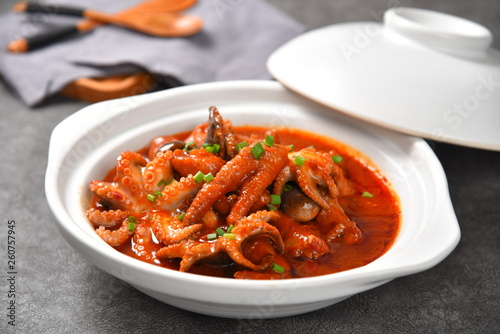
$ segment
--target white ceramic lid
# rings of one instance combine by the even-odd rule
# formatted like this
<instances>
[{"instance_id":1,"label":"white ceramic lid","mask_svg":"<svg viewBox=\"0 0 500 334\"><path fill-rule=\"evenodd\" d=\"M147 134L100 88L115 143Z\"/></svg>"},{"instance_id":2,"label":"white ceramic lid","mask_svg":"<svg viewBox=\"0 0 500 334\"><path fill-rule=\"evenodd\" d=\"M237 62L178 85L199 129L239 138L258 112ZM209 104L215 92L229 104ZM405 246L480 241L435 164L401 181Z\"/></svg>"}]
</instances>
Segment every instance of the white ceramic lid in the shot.
<instances>
[{"instance_id":1,"label":"white ceramic lid","mask_svg":"<svg viewBox=\"0 0 500 334\"><path fill-rule=\"evenodd\" d=\"M341 112L397 131L430 139L467 146L500 151L500 52L491 48L492 36L489 30L479 24L451 15L422 9L398 7L388 10L384 16L384 23L368 22L359 22L335 25L308 32L287 43L270 56L268 67L273 76L285 86L298 93Z\"/></svg>"}]
</instances>

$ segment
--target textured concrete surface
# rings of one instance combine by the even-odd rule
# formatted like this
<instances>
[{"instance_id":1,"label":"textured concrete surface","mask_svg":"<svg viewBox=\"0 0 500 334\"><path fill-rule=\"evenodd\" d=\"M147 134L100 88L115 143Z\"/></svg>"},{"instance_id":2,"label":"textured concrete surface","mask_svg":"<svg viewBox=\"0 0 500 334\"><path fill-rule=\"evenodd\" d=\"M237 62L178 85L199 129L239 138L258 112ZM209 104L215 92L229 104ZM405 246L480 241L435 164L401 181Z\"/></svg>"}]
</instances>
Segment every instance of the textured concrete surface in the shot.
<instances>
[{"instance_id":1,"label":"textured concrete surface","mask_svg":"<svg viewBox=\"0 0 500 334\"><path fill-rule=\"evenodd\" d=\"M21 104L4 83L0 80L0 213L1 217L0 232L0 332L39 333L94 333L135 332L200 333L205 332L282 333L498 333L500 329L500 248L500 153L429 142L446 170L451 195L462 231L462 239L452 254L434 268L418 274L400 278L378 288L352 297L338 304L312 313L280 319L247 321L214 318L195 314L158 302L91 265L66 243L56 229L53 216L46 204L44 182L49 136L55 125L87 104L61 97L54 97L41 107L30 109ZM500 50L500 3L496 0L464 1L438 1L340 0L334 1L272 0L271 2L311 29L341 22L365 20L374 20L387 8L397 4L434 9L465 17L480 22L489 28L496 37L493 45ZM7 237L10 221L15 221L16 243L16 327L8 325L9 295ZM6 0L0 6L0 14L8 11L16 1Z\"/></svg>"}]
</instances>

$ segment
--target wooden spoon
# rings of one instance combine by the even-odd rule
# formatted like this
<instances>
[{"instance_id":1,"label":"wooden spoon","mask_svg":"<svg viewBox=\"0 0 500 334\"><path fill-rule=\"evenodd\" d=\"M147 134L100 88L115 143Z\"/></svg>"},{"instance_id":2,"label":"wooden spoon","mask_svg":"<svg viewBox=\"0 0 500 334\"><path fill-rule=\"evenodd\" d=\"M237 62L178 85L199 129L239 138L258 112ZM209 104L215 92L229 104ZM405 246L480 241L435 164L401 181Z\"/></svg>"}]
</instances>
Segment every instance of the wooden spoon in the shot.
<instances>
[{"instance_id":1,"label":"wooden spoon","mask_svg":"<svg viewBox=\"0 0 500 334\"><path fill-rule=\"evenodd\" d=\"M150 35L162 37L184 37L193 35L197 33L202 29L203 23L199 17L178 12L166 13L159 13L155 12L135 14L134 15L117 17L107 14L91 10L85 10L85 17L97 21L105 23L118 25Z\"/></svg>"},{"instance_id":2,"label":"wooden spoon","mask_svg":"<svg viewBox=\"0 0 500 334\"><path fill-rule=\"evenodd\" d=\"M89 31L100 25L109 23L122 26L155 36L166 37L185 37L198 33L202 28L203 24L200 18L177 12L188 8L195 4L197 0L152 0L140 4L117 14L108 14L89 9L81 9L56 5L43 5L23 2L19 3L14 7L14 11L21 12L44 12L80 16L88 19L79 22L75 25L58 27L26 39L23 38L10 43L6 49L10 52L24 52L42 46L59 39L80 32Z\"/></svg>"},{"instance_id":3,"label":"wooden spoon","mask_svg":"<svg viewBox=\"0 0 500 334\"><path fill-rule=\"evenodd\" d=\"M189 0L180 1L173 6L163 1L154 0L140 5L139 9L128 11L117 14L110 14L91 9L83 9L54 5L42 5L34 3L20 2L14 8L15 11L23 12L53 12L59 14L65 14L82 17L103 23L119 25L151 35L163 37L182 36L189 36L199 32L202 26L202 21L197 17L178 13L178 11L192 6L197 1Z\"/></svg>"}]
</instances>

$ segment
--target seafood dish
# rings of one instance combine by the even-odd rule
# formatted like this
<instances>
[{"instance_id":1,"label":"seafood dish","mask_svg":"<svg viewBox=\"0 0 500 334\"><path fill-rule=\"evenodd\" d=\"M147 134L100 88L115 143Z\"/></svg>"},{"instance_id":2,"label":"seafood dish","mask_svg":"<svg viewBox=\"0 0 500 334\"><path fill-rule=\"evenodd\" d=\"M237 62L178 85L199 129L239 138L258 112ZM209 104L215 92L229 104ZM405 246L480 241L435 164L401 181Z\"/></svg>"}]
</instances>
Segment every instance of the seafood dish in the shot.
<instances>
[{"instance_id":1,"label":"seafood dish","mask_svg":"<svg viewBox=\"0 0 500 334\"><path fill-rule=\"evenodd\" d=\"M91 264L158 301L193 312L234 319L260 319L295 315L323 308L387 283L396 278L422 272L441 262L460 241L460 228L450 199L445 172L432 149L424 140L361 122L297 95L276 82L266 81L234 81L183 86L141 96L107 101L86 107L68 117L55 128L51 136L45 183L46 197L62 237Z\"/></svg>"},{"instance_id":2,"label":"seafood dish","mask_svg":"<svg viewBox=\"0 0 500 334\"><path fill-rule=\"evenodd\" d=\"M401 224L401 210L398 197L387 179L367 157L345 144L323 136L301 130L284 127L234 126L229 119L224 119L213 105L209 110L209 119L189 132L174 133L154 138L139 151L124 151L116 158L116 166L100 179L90 181L89 186L92 197L86 216L101 239L118 251L140 260L169 269L203 275L241 279L286 279L325 275L364 266L382 256L396 240Z\"/></svg>"}]
</instances>

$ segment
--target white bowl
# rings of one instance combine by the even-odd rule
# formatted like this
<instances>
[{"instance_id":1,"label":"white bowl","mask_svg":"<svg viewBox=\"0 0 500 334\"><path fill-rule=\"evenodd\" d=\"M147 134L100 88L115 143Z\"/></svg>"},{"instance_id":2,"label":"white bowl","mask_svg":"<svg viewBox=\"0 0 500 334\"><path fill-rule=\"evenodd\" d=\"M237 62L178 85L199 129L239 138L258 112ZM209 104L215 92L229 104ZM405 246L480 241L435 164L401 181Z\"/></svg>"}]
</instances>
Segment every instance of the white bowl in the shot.
<instances>
[{"instance_id":1,"label":"white bowl","mask_svg":"<svg viewBox=\"0 0 500 334\"><path fill-rule=\"evenodd\" d=\"M336 303L357 293L382 285L397 277L425 270L439 263L453 250L460 238L460 231L449 196L445 175L439 162L433 152L423 140L397 133L351 119L289 92L278 83L267 81L243 81L214 83L182 87L151 94L98 103L87 107L64 120L55 128L51 138L46 181L46 193L49 204L57 220L57 226L67 242L97 267L121 279L154 298L183 309L215 316L239 318L263 318L287 316L315 310ZM335 138L359 150L369 157L389 179L400 198L403 216L401 230L393 246L381 257L368 265L348 271L318 277L284 280L241 280L203 276L166 269L136 260L114 250L99 238L85 216L86 203L90 196L87 186L90 180L101 178L114 164L119 153L125 150L138 150L155 136L188 130L207 119L209 105L216 105L224 117L230 119L236 124L250 124L266 126L283 125L315 132Z\"/></svg>"}]
</instances>

